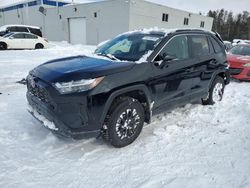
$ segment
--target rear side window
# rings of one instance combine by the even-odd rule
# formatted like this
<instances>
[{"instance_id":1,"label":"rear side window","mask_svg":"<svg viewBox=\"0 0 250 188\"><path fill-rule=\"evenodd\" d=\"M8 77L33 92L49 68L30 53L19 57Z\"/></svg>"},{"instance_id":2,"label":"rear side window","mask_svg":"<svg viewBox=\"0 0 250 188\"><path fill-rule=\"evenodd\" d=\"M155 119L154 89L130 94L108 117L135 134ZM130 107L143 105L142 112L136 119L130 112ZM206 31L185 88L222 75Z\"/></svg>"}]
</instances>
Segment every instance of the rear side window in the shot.
<instances>
[{"instance_id":1,"label":"rear side window","mask_svg":"<svg viewBox=\"0 0 250 188\"><path fill-rule=\"evenodd\" d=\"M214 48L215 53L218 53L224 51L224 48L212 37L210 37L210 39Z\"/></svg>"},{"instance_id":2,"label":"rear side window","mask_svg":"<svg viewBox=\"0 0 250 188\"><path fill-rule=\"evenodd\" d=\"M29 28L30 32L36 35L41 36L42 36L42 34L40 30L41 29Z\"/></svg>"},{"instance_id":3,"label":"rear side window","mask_svg":"<svg viewBox=\"0 0 250 188\"><path fill-rule=\"evenodd\" d=\"M28 29L24 27L8 27L8 31L13 32L28 32Z\"/></svg>"},{"instance_id":4,"label":"rear side window","mask_svg":"<svg viewBox=\"0 0 250 188\"><path fill-rule=\"evenodd\" d=\"M28 29L24 27L16 27L16 32L28 32Z\"/></svg>"},{"instance_id":5,"label":"rear side window","mask_svg":"<svg viewBox=\"0 0 250 188\"><path fill-rule=\"evenodd\" d=\"M183 35L178 36L174 37L167 43L167 44L160 53L159 55L160 56L155 59L158 60L162 59L167 56L171 56L179 60L181 60L188 59L189 57L188 40L187 36Z\"/></svg>"},{"instance_id":6,"label":"rear side window","mask_svg":"<svg viewBox=\"0 0 250 188\"><path fill-rule=\"evenodd\" d=\"M26 39L37 39L38 37L34 35L28 34L24 34Z\"/></svg>"},{"instance_id":7,"label":"rear side window","mask_svg":"<svg viewBox=\"0 0 250 188\"><path fill-rule=\"evenodd\" d=\"M210 53L210 50L208 41L206 36L204 35L193 35L195 36L191 36L190 39L192 51L193 56L196 57L207 55L211 54Z\"/></svg>"},{"instance_id":8,"label":"rear side window","mask_svg":"<svg viewBox=\"0 0 250 188\"><path fill-rule=\"evenodd\" d=\"M16 32L17 30L17 28L15 27L9 27L6 29L10 32Z\"/></svg>"}]
</instances>

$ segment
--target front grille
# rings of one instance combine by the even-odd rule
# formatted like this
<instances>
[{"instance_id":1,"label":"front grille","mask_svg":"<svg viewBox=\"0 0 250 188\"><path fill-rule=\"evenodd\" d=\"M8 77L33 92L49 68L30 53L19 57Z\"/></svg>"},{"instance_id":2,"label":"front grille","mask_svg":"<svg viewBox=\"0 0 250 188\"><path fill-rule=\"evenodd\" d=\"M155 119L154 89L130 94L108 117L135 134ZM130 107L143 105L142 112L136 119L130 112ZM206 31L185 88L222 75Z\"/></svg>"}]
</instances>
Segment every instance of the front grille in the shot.
<instances>
[{"instance_id":1,"label":"front grille","mask_svg":"<svg viewBox=\"0 0 250 188\"><path fill-rule=\"evenodd\" d=\"M36 97L43 102L48 103L49 103L49 97L48 93L45 88L44 88L36 83L35 83L34 79L35 78L30 78L27 80L27 84L28 90L32 95ZM31 79L32 79L34 80L32 81ZM30 83L33 82L33 84Z\"/></svg>"},{"instance_id":2,"label":"front grille","mask_svg":"<svg viewBox=\"0 0 250 188\"><path fill-rule=\"evenodd\" d=\"M241 73L243 69L239 68L230 68L229 70L231 75L237 75Z\"/></svg>"}]
</instances>

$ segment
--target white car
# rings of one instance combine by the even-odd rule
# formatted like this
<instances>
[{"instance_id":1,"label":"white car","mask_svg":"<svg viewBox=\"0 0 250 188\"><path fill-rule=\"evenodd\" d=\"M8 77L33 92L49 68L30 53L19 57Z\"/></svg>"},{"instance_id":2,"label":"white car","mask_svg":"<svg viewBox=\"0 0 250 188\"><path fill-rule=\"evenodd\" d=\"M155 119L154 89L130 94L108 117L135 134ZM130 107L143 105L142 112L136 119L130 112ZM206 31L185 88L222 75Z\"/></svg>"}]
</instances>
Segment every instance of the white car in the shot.
<instances>
[{"instance_id":1,"label":"white car","mask_svg":"<svg viewBox=\"0 0 250 188\"><path fill-rule=\"evenodd\" d=\"M47 48L48 46L48 41L45 39L33 34L29 33L22 32L18 32L18 33L13 32L7 34L2 37L0 37L0 50L13 49L38 49Z\"/></svg>"}]
</instances>

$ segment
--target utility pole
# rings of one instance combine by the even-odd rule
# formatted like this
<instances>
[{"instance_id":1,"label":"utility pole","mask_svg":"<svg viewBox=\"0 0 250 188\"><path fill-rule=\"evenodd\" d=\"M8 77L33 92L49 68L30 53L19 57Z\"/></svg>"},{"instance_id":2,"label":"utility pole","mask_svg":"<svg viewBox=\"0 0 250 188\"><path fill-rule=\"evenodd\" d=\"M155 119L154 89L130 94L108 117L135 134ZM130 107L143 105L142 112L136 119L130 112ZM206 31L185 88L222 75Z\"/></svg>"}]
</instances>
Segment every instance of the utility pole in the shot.
<instances>
[{"instance_id":1,"label":"utility pole","mask_svg":"<svg viewBox=\"0 0 250 188\"><path fill-rule=\"evenodd\" d=\"M59 5L58 0L56 0L57 13L58 15L59 13Z\"/></svg>"}]
</instances>

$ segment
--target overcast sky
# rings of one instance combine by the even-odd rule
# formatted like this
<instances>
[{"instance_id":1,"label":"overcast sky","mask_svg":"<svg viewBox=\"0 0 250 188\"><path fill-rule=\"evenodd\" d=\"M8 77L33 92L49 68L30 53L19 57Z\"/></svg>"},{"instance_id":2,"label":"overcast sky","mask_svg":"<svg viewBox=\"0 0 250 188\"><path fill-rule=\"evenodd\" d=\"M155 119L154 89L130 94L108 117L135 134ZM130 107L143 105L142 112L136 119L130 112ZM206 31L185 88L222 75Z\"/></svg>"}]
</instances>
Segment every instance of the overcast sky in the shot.
<instances>
[{"instance_id":1,"label":"overcast sky","mask_svg":"<svg viewBox=\"0 0 250 188\"><path fill-rule=\"evenodd\" d=\"M189 11L196 13L202 12L203 13L207 13L211 8L211 10L215 10L223 8L227 10L231 10L235 13L237 13L241 12L245 10L250 12L250 0L150 0L148 1L154 2L161 3L159 4L164 4L171 7ZM0 0L0 7L7 4L15 2L22 1L24 0ZM90 0L74 0L75 2L84 1L92 1ZM73 1L71 0L66 0L69 1Z\"/></svg>"},{"instance_id":2,"label":"overcast sky","mask_svg":"<svg viewBox=\"0 0 250 188\"><path fill-rule=\"evenodd\" d=\"M197 13L201 12L203 13L207 13L211 8L211 10L215 10L223 8L226 10L231 10L235 13L237 13L241 12L245 10L250 12L250 0L149 0L149 1L167 5L171 7L189 11Z\"/></svg>"}]
</instances>

